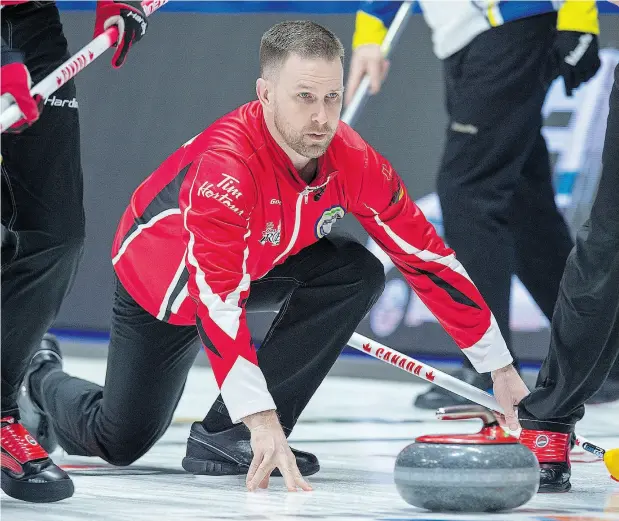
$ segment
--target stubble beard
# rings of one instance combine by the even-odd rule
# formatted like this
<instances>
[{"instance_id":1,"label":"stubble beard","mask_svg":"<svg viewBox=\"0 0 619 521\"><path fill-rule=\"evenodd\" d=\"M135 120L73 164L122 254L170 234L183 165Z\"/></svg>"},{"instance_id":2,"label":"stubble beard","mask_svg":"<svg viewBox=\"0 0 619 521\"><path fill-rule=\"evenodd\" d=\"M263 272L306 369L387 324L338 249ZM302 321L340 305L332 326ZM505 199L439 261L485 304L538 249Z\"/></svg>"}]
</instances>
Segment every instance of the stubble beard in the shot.
<instances>
[{"instance_id":1,"label":"stubble beard","mask_svg":"<svg viewBox=\"0 0 619 521\"><path fill-rule=\"evenodd\" d=\"M288 146L295 152L300 155L311 159L315 159L321 157L326 151L333 138L333 132L329 126L325 125L320 128L311 128L305 129L300 133L293 130L290 127L281 116L280 111L276 108L274 112L274 125ZM322 143L307 143L305 132L328 133L328 138Z\"/></svg>"}]
</instances>

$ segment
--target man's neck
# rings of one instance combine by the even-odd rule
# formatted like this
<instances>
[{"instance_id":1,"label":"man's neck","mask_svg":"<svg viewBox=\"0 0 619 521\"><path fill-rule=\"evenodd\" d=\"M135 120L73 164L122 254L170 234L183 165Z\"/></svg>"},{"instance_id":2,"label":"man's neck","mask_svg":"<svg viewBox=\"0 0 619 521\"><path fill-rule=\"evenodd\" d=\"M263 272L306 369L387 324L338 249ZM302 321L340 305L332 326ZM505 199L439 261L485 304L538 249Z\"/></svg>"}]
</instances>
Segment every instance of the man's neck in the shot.
<instances>
[{"instance_id":1,"label":"man's neck","mask_svg":"<svg viewBox=\"0 0 619 521\"><path fill-rule=\"evenodd\" d=\"M306 165L303 168L297 169L299 176L308 184L310 184L316 176L317 172L317 159L310 159Z\"/></svg>"}]
</instances>

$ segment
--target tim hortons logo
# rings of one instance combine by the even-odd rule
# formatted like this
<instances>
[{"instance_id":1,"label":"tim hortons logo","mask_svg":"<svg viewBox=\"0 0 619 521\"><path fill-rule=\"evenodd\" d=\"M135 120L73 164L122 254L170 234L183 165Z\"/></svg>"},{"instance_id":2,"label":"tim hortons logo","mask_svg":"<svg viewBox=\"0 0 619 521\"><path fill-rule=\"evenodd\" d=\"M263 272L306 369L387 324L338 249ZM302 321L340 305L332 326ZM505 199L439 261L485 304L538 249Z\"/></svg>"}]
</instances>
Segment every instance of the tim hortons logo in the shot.
<instances>
[{"instance_id":1,"label":"tim hortons logo","mask_svg":"<svg viewBox=\"0 0 619 521\"><path fill-rule=\"evenodd\" d=\"M425 371L425 375L421 374L423 368L422 364L418 364L411 360L407 360L407 358L400 354L397 354L387 349L381 348L376 349L375 353L376 357L395 366L399 367L410 373L424 378L431 382L435 381L435 376L433 371ZM367 343L362 345L363 350L367 352L371 352L372 348L369 343Z\"/></svg>"},{"instance_id":2,"label":"tim hortons logo","mask_svg":"<svg viewBox=\"0 0 619 521\"><path fill-rule=\"evenodd\" d=\"M61 85L62 83L66 82L75 75L82 69L91 62L94 57L94 53L89 50L77 56L66 66L61 69L60 73L63 77L57 76L56 79L57 85Z\"/></svg>"},{"instance_id":3,"label":"tim hortons logo","mask_svg":"<svg viewBox=\"0 0 619 521\"><path fill-rule=\"evenodd\" d=\"M197 195L207 198L212 198L219 202L241 217L244 212L233 203L243 195L241 191L237 188L238 179L222 172L223 179L215 185L214 183L209 181L205 182L198 188Z\"/></svg>"}]
</instances>

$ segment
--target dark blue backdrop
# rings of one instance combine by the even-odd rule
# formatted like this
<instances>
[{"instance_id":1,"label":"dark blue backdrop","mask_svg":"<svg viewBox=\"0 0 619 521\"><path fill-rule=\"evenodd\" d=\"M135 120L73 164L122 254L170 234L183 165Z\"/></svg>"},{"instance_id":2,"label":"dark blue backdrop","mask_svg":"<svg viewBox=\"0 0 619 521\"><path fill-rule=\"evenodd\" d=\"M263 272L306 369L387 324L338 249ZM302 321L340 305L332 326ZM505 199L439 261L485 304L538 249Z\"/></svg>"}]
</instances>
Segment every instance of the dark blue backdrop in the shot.
<instances>
[{"instance_id":1,"label":"dark blue backdrop","mask_svg":"<svg viewBox=\"0 0 619 521\"><path fill-rule=\"evenodd\" d=\"M284 1L197 1L172 1L162 8L161 11L176 12L234 13L283 12L332 14L339 13L354 13L361 2L354 0ZM61 8L67 10L86 10L93 9L96 2L92 1L67 1L63 0L58 2ZM597 1L599 12L604 13L619 13L619 8L605 0ZM420 13L419 5L414 5L414 12Z\"/></svg>"}]
</instances>

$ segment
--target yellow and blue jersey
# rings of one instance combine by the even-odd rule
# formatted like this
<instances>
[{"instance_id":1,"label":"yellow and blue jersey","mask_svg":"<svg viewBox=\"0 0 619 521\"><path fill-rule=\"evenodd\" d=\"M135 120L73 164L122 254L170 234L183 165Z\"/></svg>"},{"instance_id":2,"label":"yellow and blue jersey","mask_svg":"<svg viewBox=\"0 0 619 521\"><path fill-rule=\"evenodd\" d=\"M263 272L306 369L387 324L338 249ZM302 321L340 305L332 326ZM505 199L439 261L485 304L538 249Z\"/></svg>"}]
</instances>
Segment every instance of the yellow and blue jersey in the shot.
<instances>
[{"instance_id":1,"label":"yellow and blue jersey","mask_svg":"<svg viewBox=\"0 0 619 521\"><path fill-rule=\"evenodd\" d=\"M484 31L511 21L556 11L558 12L558 29L598 34L599 30L597 5L594 0L523 1L517 0L455 0L451 1L421 0L419 3L426 21L432 30L435 54L440 58L444 58L458 51L466 45L476 36ZM353 48L368 43L381 43L402 2L396 1L367 1L362 3L357 13L355 33L353 39Z\"/></svg>"}]
</instances>

